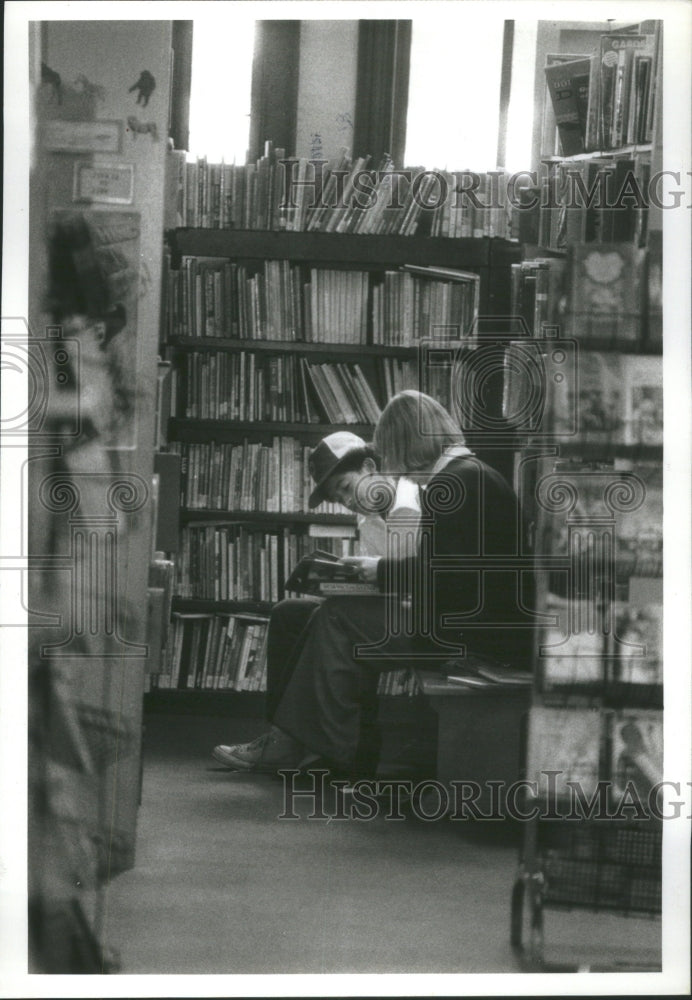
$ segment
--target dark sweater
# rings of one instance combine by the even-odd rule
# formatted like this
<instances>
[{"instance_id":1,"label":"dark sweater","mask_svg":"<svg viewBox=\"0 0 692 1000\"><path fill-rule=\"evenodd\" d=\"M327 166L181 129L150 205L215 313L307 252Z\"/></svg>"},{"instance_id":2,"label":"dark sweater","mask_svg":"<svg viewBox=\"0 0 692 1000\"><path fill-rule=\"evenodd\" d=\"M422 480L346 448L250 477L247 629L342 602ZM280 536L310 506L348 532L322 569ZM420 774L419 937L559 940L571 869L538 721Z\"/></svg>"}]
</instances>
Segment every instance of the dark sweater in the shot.
<instances>
[{"instance_id":1,"label":"dark sweater","mask_svg":"<svg viewBox=\"0 0 692 1000\"><path fill-rule=\"evenodd\" d=\"M419 611L418 632L426 632L426 618L433 623L434 635L449 642L463 642L469 650L512 665L528 667L532 651L533 637L529 612L534 608L534 572L506 564L522 553L527 556L520 508L515 493L499 473L472 455L452 459L442 471L434 475L421 493L422 519L418 556L409 564L405 575L398 570L393 560L382 559L378 568L378 581L382 589L391 589L394 581L403 582L408 575L414 605ZM448 564L443 569L441 563L445 556Z\"/></svg>"}]
</instances>

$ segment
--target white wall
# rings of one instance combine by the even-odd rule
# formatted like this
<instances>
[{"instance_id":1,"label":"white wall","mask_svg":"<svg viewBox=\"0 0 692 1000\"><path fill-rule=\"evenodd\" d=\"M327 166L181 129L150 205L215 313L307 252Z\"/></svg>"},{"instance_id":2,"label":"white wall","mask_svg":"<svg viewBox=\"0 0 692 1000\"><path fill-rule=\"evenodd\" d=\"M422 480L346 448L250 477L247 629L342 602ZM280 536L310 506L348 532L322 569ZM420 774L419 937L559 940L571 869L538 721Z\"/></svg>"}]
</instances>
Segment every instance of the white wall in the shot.
<instances>
[{"instance_id":1,"label":"white wall","mask_svg":"<svg viewBox=\"0 0 692 1000\"><path fill-rule=\"evenodd\" d=\"M343 146L351 150L355 110L358 21L317 21L302 21L301 28L296 140L296 154L303 157L328 158L337 155Z\"/></svg>"}]
</instances>

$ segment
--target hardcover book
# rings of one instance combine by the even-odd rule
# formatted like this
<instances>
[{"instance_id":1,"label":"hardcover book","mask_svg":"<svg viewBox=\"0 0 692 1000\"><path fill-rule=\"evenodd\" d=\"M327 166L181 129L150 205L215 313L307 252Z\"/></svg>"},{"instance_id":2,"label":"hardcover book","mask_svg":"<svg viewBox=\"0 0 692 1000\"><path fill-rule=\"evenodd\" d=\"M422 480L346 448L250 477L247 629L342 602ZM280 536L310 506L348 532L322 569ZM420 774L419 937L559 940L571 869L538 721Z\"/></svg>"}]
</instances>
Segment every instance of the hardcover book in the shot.
<instances>
[{"instance_id":1,"label":"hardcover book","mask_svg":"<svg viewBox=\"0 0 692 1000\"><path fill-rule=\"evenodd\" d=\"M556 122L562 155L569 156L582 153L585 148L586 106L588 102L588 85L590 70L590 59L586 57L566 62L545 66L545 73Z\"/></svg>"},{"instance_id":2,"label":"hardcover book","mask_svg":"<svg viewBox=\"0 0 692 1000\"><path fill-rule=\"evenodd\" d=\"M642 306L644 251L630 244L621 243L597 244L582 243L570 246L568 259L569 289L566 319L567 335L583 341L599 341L612 346L638 343L642 330Z\"/></svg>"},{"instance_id":3,"label":"hardcover book","mask_svg":"<svg viewBox=\"0 0 692 1000\"><path fill-rule=\"evenodd\" d=\"M626 603L617 603L615 607L615 629L613 671L615 679L620 683L634 684L659 685L663 683L662 640L662 630L663 608L660 602L641 603L637 604L632 601Z\"/></svg>"},{"instance_id":4,"label":"hardcover book","mask_svg":"<svg viewBox=\"0 0 692 1000\"><path fill-rule=\"evenodd\" d=\"M568 794L567 781L579 783L583 792L588 796L593 795L599 777L602 736L602 722L600 709L582 708L560 708L531 706L529 718L529 733L526 774L528 780L536 782L540 794L545 794L549 786L547 772L559 772L554 777L556 793L558 797Z\"/></svg>"},{"instance_id":5,"label":"hardcover book","mask_svg":"<svg viewBox=\"0 0 692 1000\"><path fill-rule=\"evenodd\" d=\"M605 681L603 624L599 610L591 602L572 596L565 598L549 593L547 601L548 610L554 615L555 624L547 626L543 629L538 657L544 689L600 685Z\"/></svg>"},{"instance_id":6,"label":"hardcover book","mask_svg":"<svg viewBox=\"0 0 692 1000\"><path fill-rule=\"evenodd\" d=\"M650 44L650 36L640 34L610 33L601 36L600 51L600 79L599 83L600 103L599 135L601 148L606 149L616 148L623 144L627 136L628 106L634 53L647 54Z\"/></svg>"},{"instance_id":7,"label":"hardcover book","mask_svg":"<svg viewBox=\"0 0 692 1000\"><path fill-rule=\"evenodd\" d=\"M611 740L612 749L611 764L611 775L616 793L623 794L630 781L639 797L646 804L652 787L662 779L663 753L663 720L661 711L640 709L635 711L622 711L613 716Z\"/></svg>"},{"instance_id":8,"label":"hardcover book","mask_svg":"<svg viewBox=\"0 0 692 1000\"><path fill-rule=\"evenodd\" d=\"M377 584L362 581L359 577L359 571L357 566L344 563L340 558L324 550L316 549L299 561L284 585L285 591L316 595L339 594L380 594Z\"/></svg>"},{"instance_id":9,"label":"hardcover book","mask_svg":"<svg viewBox=\"0 0 692 1000\"><path fill-rule=\"evenodd\" d=\"M623 355L624 417L625 444L663 445L663 381L662 360L661 356L631 355Z\"/></svg>"}]
</instances>

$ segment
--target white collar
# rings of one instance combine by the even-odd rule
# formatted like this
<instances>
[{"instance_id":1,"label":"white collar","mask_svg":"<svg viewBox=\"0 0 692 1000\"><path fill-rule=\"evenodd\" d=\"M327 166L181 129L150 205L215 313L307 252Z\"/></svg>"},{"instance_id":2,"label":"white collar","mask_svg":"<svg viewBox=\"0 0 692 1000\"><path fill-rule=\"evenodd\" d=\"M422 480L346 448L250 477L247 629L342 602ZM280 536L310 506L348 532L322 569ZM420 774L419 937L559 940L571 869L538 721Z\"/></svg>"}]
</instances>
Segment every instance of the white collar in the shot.
<instances>
[{"instance_id":1,"label":"white collar","mask_svg":"<svg viewBox=\"0 0 692 1000\"><path fill-rule=\"evenodd\" d=\"M472 454L469 448L463 445L453 445L447 447L439 457L432 469L430 475L431 478L447 466L454 458L467 456Z\"/></svg>"}]
</instances>

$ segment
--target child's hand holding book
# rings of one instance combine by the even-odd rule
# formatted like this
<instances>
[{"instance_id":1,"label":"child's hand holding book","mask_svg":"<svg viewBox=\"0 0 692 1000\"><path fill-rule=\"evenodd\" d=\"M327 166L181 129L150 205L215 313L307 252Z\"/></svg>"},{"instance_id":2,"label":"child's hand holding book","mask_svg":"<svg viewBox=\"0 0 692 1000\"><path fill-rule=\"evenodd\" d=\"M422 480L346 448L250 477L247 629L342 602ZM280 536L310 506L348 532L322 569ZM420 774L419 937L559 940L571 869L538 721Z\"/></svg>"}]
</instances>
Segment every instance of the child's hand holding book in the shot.
<instances>
[{"instance_id":1,"label":"child's hand holding book","mask_svg":"<svg viewBox=\"0 0 692 1000\"><path fill-rule=\"evenodd\" d=\"M344 566L353 567L354 571L354 579L364 582L373 583L377 583L377 569L379 561L379 557L345 557L341 559Z\"/></svg>"}]
</instances>

